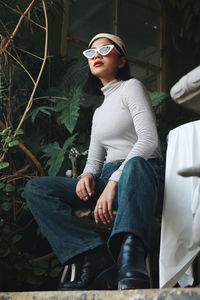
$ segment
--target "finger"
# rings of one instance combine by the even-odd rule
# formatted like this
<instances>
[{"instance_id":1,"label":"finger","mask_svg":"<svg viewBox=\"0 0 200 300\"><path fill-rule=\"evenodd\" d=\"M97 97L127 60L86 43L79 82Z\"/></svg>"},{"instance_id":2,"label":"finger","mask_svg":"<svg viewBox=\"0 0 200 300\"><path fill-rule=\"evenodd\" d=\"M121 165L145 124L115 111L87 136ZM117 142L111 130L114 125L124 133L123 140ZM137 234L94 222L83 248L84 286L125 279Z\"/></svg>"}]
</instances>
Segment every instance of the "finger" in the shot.
<instances>
[{"instance_id":1,"label":"finger","mask_svg":"<svg viewBox=\"0 0 200 300\"><path fill-rule=\"evenodd\" d=\"M81 198L81 194L80 181L79 181L76 186L76 193L79 198Z\"/></svg>"},{"instance_id":2,"label":"finger","mask_svg":"<svg viewBox=\"0 0 200 300\"><path fill-rule=\"evenodd\" d=\"M90 181L94 179L89 180L89 178L85 178L85 187L87 192L89 196L92 196L92 191L91 184L93 183Z\"/></svg>"},{"instance_id":3,"label":"finger","mask_svg":"<svg viewBox=\"0 0 200 300\"><path fill-rule=\"evenodd\" d=\"M106 218L104 217L103 210L103 205L101 205L99 204L97 212L98 212L98 215L104 225L105 224L108 222L106 222ZM105 212L105 207L104 210Z\"/></svg>"},{"instance_id":4,"label":"finger","mask_svg":"<svg viewBox=\"0 0 200 300\"><path fill-rule=\"evenodd\" d=\"M94 212L94 216L96 224L100 223L99 222L98 208L98 205L96 205Z\"/></svg>"},{"instance_id":5,"label":"finger","mask_svg":"<svg viewBox=\"0 0 200 300\"><path fill-rule=\"evenodd\" d=\"M106 220L106 223L110 223L110 216L108 214L108 209L107 202L104 202L103 205L103 215Z\"/></svg>"},{"instance_id":6,"label":"finger","mask_svg":"<svg viewBox=\"0 0 200 300\"><path fill-rule=\"evenodd\" d=\"M112 203L110 202L108 202L108 212L111 219L113 219L113 214Z\"/></svg>"},{"instance_id":7,"label":"finger","mask_svg":"<svg viewBox=\"0 0 200 300\"><path fill-rule=\"evenodd\" d=\"M87 191L85 185L85 179L81 179L80 184L80 191L81 197L80 198L84 200L88 200L88 196Z\"/></svg>"},{"instance_id":8,"label":"finger","mask_svg":"<svg viewBox=\"0 0 200 300\"><path fill-rule=\"evenodd\" d=\"M95 180L93 178L91 185L92 194L95 194Z\"/></svg>"}]
</instances>

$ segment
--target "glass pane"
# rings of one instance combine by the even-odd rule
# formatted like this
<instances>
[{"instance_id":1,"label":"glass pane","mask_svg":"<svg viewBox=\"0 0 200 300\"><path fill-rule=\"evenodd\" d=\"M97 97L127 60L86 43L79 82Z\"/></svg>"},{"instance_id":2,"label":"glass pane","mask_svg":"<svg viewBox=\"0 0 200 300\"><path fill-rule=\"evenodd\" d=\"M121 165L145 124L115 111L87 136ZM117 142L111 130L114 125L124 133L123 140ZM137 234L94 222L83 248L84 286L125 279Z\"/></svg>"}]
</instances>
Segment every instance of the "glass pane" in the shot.
<instances>
[{"instance_id":1,"label":"glass pane","mask_svg":"<svg viewBox=\"0 0 200 300\"><path fill-rule=\"evenodd\" d=\"M153 9L158 11L159 10L159 6L157 5L159 5L158 0L134 0L134 2L140 5L143 5L144 7Z\"/></svg>"},{"instance_id":2,"label":"glass pane","mask_svg":"<svg viewBox=\"0 0 200 300\"><path fill-rule=\"evenodd\" d=\"M160 32L159 15L151 9L146 9L141 5L136 5L135 3L128 0L120 0L119 21L119 34L123 39L127 47L128 55L134 57L151 64L159 65L159 42ZM151 2L157 2L152 0Z\"/></svg>"},{"instance_id":3,"label":"glass pane","mask_svg":"<svg viewBox=\"0 0 200 300\"><path fill-rule=\"evenodd\" d=\"M113 33L113 17L114 7L113 0L102 0L98 1L90 0L77 0L70 6L70 18L69 35L72 37L88 42L92 37L98 33L103 32L108 32Z\"/></svg>"},{"instance_id":4,"label":"glass pane","mask_svg":"<svg viewBox=\"0 0 200 300\"><path fill-rule=\"evenodd\" d=\"M86 49L84 48L79 45L75 44L71 42L68 42L67 53L67 58L70 59L78 59L78 60L83 62L84 61L86 62L87 61L83 55L82 56L82 52Z\"/></svg>"},{"instance_id":5,"label":"glass pane","mask_svg":"<svg viewBox=\"0 0 200 300\"><path fill-rule=\"evenodd\" d=\"M68 61L71 60L75 60L76 62L76 71L83 80L84 81L88 73L88 66L87 59L82 55L82 51L86 49L81 47L81 46L73 44L74 43L70 42L68 44L67 53L67 57Z\"/></svg>"},{"instance_id":6,"label":"glass pane","mask_svg":"<svg viewBox=\"0 0 200 300\"><path fill-rule=\"evenodd\" d=\"M135 78L143 82L148 91L158 91L160 90L159 83L159 73L148 70L135 65L131 63L130 62L131 75Z\"/></svg>"}]
</instances>

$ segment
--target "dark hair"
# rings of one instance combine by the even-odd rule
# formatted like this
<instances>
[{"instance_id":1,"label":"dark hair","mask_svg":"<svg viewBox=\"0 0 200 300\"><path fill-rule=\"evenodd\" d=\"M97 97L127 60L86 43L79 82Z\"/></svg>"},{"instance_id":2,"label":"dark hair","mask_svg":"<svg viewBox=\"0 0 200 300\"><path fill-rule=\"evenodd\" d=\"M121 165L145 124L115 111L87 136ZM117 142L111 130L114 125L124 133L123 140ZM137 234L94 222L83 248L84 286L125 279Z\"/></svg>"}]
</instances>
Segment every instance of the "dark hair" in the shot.
<instances>
[{"instance_id":1,"label":"dark hair","mask_svg":"<svg viewBox=\"0 0 200 300\"><path fill-rule=\"evenodd\" d=\"M103 86L99 78L93 75L89 68L88 75L88 76L84 85L83 86L82 91L90 95L102 95L102 93L101 89ZM119 69L119 70L116 76L116 79L119 79L124 81L129 79L132 78L130 74L130 67L128 62L126 60L126 62L123 68ZM116 43L109 39L110 41L116 48L120 53L121 58L124 54L121 49ZM90 47L92 46L91 44Z\"/></svg>"}]
</instances>

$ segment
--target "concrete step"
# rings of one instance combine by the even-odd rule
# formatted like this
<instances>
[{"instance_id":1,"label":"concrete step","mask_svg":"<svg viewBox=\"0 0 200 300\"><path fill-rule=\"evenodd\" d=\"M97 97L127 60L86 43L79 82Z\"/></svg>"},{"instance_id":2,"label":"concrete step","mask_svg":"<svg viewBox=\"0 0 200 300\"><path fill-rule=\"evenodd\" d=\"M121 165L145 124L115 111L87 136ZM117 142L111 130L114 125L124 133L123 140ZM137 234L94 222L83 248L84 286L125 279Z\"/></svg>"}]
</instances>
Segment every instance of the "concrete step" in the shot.
<instances>
[{"instance_id":1,"label":"concrete step","mask_svg":"<svg viewBox=\"0 0 200 300\"><path fill-rule=\"evenodd\" d=\"M138 290L114 291L83 291L77 292L73 291L71 292L48 291L40 292L26 292L0 293L0 300L200 300L200 288L186 288L182 289L178 288L176 289L160 289Z\"/></svg>"}]
</instances>

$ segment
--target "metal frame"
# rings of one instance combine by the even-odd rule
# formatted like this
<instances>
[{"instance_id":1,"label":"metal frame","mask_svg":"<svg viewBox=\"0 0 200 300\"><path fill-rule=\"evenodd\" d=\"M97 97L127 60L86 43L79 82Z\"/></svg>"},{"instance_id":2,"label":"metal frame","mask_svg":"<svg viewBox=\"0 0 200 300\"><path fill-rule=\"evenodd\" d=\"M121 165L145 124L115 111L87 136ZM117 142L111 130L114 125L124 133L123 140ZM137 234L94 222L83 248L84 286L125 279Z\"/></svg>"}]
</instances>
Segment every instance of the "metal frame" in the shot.
<instances>
[{"instance_id":1,"label":"metal frame","mask_svg":"<svg viewBox=\"0 0 200 300\"><path fill-rule=\"evenodd\" d=\"M60 281L59 286L61 287L58 289L61 289L64 282L70 281L71 282L75 280L76 274L76 265L74 264L70 264L72 265L65 265Z\"/></svg>"}]
</instances>

